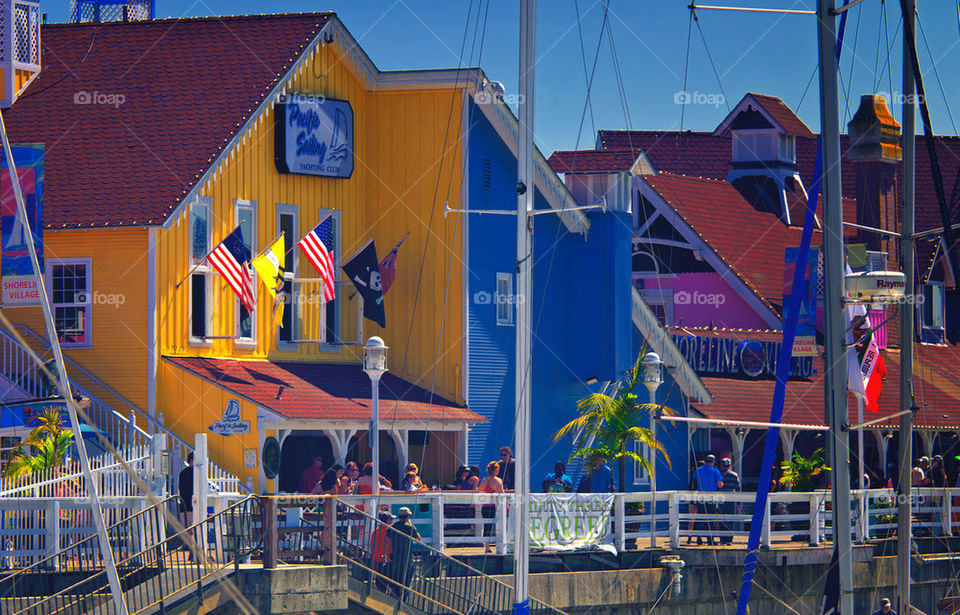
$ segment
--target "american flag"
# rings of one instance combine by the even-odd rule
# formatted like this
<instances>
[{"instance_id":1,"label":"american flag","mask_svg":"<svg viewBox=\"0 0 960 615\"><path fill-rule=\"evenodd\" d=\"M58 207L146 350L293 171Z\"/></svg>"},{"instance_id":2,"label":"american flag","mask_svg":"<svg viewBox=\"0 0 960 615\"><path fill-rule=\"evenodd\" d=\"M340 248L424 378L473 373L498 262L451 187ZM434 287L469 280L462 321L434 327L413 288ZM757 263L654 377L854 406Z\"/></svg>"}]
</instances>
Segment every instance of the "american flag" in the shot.
<instances>
[{"instance_id":1,"label":"american flag","mask_svg":"<svg viewBox=\"0 0 960 615\"><path fill-rule=\"evenodd\" d=\"M325 302L331 302L335 297L335 283L334 256L332 250L333 237L333 215L328 215L313 229L302 238L298 243L305 254L318 271L323 282L323 297Z\"/></svg>"},{"instance_id":2,"label":"american flag","mask_svg":"<svg viewBox=\"0 0 960 615\"><path fill-rule=\"evenodd\" d=\"M255 302L253 295L253 288L248 269L248 253L243 241L241 229L238 225L207 257L215 269L228 283L232 289L238 296L243 306L250 312L254 311Z\"/></svg>"}]
</instances>

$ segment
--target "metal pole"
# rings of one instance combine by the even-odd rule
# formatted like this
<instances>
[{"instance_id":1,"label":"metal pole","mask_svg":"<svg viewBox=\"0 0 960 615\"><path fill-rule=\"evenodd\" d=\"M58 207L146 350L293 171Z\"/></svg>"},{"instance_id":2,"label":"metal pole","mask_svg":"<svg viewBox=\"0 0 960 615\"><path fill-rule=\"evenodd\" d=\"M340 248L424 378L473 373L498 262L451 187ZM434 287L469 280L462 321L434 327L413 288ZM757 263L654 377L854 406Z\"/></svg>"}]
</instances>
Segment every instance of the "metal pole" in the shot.
<instances>
[{"instance_id":1,"label":"metal pole","mask_svg":"<svg viewBox=\"0 0 960 615\"><path fill-rule=\"evenodd\" d=\"M647 447L650 466L651 498L651 529L650 544L651 548L656 548L656 536L655 532L656 522L656 498L657 492L655 468L655 452L653 447ZM656 412L652 411L650 415L650 428L653 440L656 441L656 431L657 427ZM656 388L651 385L648 389L651 407L656 404Z\"/></svg>"},{"instance_id":2,"label":"metal pole","mask_svg":"<svg viewBox=\"0 0 960 615\"><path fill-rule=\"evenodd\" d=\"M864 481L865 472L864 453L864 433L862 429L857 430L858 448L858 478L856 483L861 490L866 488ZM866 534L867 524L866 525L867 504L867 500L862 494L858 499L858 517L861 528L861 542L865 542L868 538ZM863 418L864 400L860 396L856 396L857 401L858 423L863 423Z\"/></svg>"},{"instance_id":3,"label":"metal pole","mask_svg":"<svg viewBox=\"0 0 960 615\"><path fill-rule=\"evenodd\" d=\"M840 583L840 611L842 615L853 615L853 584L850 529L851 523L850 505L849 436L840 427L848 421L847 398L847 374L844 342L845 336L843 297L843 284L845 269L840 164L840 124L839 120L837 36L834 0L817 0L819 55L821 138L823 169L822 191L823 195L825 266L825 413L830 432L829 442L832 461L832 469L834 547L837 553Z\"/></svg>"},{"instance_id":4,"label":"metal pole","mask_svg":"<svg viewBox=\"0 0 960 615\"><path fill-rule=\"evenodd\" d=\"M62 353L43 276L41 272L33 237L33 230L30 224L3 118L0 112L0 134L17 205L18 214L21 218L24 226L24 235L33 271L35 275L41 300L41 307L50 346L54 354L60 390L64 397L71 425L76 441L76 446L87 488L89 502L98 538L101 555L107 574L115 611L119 615L127 615L128 611L125 602L99 501L96 483L93 479L76 411L75 404Z\"/></svg>"},{"instance_id":5,"label":"metal pole","mask_svg":"<svg viewBox=\"0 0 960 615\"><path fill-rule=\"evenodd\" d=\"M518 155L517 252L516 376L515 380L516 406L515 434L516 442L514 510L514 613L529 613L528 592L529 552L530 436L531 398L531 301L532 227L535 185L533 171L534 87L536 8L536 0L521 0L520 30Z\"/></svg>"},{"instance_id":6,"label":"metal pole","mask_svg":"<svg viewBox=\"0 0 960 615\"><path fill-rule=\"evenodd\" d=\"M907 37L903 39L903 84L904 102L902 107L903 199L901 233L902 269L905 275L905 288L907 293L916 293L915 272L915 181L916 87L911 58L913 54ZM899 426L898 553L897 561L898 613L908 614L911 602L910 590L911 514L912 412L900 415ZM903 309L901 313L900 396L900 411L912 409L914 405L912 377L915 313L913 309ZM913 0L909 0L905 3L910 10L902 18L910 24L915 24L915 4Z\"/></svg>"},{"instance_id":7,"label":"metal pole","mask_svg":"<svg viewBox=\"0 0 960 615\"><path fill-rule=\"evenodd\" d=\"M379 429L378 425L379 413L379 384L380 374L371 377L372 389L372 413L371 424L372 452L373 478L372 495L378 498L380 494L379 473L380 466L379 447ZM376 517L378 511L374 510L369 513Z\"/></svg>"}]
</instances>

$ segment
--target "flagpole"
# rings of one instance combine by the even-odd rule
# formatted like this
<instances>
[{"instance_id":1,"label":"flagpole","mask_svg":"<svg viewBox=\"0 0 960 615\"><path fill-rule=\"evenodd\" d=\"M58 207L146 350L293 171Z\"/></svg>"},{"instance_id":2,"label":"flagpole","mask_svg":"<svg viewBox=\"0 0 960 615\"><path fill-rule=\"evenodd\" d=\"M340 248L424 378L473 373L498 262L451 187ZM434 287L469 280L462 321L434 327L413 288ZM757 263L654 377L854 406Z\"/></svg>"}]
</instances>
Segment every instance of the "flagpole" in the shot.
<instances>
[{"instance_id":1,"label":"flagpole","mask_svg":"<svg viewBox=\"0 0 960 615\"><path fill-rule=\"evenodd\" d=\"M179 288L187 279L191 277L196 270L206 262L208 256L204 256L199 263L198 263L175 285L175 289L179 289Z\"/></svg>"},{"instance_id":2,"label":"flagpole","mask_svg":"<svg viewBox=\"0 0 960 615\"><path fill-rule=\"evenodd\" d=\"M857 429L858 445L858 479L857 483L862 491L867 488L864 482L865 471L864 454L864 433L863 429ZM859 521L861 528L861 542L865 542L868 538L867 533L866 512L867 514L866 499L862 493L858 499ZM856 394L858 424L864 422L863 412L864 406L864 399L860 396Z\"/></svg>"}]
</instances>

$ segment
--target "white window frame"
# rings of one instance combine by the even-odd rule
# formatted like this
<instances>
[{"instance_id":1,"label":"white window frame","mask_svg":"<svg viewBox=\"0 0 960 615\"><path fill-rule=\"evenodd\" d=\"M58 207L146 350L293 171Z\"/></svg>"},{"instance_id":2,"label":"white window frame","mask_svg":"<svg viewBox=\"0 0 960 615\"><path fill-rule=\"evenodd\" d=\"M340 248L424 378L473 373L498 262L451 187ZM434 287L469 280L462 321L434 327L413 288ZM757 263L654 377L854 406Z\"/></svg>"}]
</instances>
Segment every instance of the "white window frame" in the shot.
<instances>
[{"instance_id":1,"label":"white window frame","mask_svg":"<svg viewBox=\"0 0 960 615\"><path fill-rule=\"evenodd\" d=\"M334 233L334 274L336 279L341 265L341 210L328 208L318 208L318 224L329 215L333 215ZM326 318L327 310L326 302L322 301L322 291L319 291L320 301L320 307L318 311L320 338L318 349L325 352L340 352L341 344L327 340ZM342 313L344 304L342 294L350 285L341 284L335 279L335 300L339 305L334 308L335 323L333 327L334 333L339 339L343 340L342 323ZM359 312L358 343L362 343L363 337L363 323L362 312ZM359 293L357 297L358 305L361 300Z\"/></svg>"},{"instance_id":2,"label":"white window frame","mask_svg":"<svg viewBox=\"0 0 960 615\"><path fill-rule=\"evenodd\" d=\"M943 283L938 281L930 281L925 284L922 293L927 286L940 288L940 311L939 315L942 325L938 326L925 321L924 313L926 308L925 304L920 304L919 307L920 314L918 319L921 329L938 330L945 330L946 326L946 319L945 315L946 309L946 303L945 288Z\"/></svg>"},{"instance_id":3,"label":"white window frame","mask_svg":"<svg viewBox=\"0 0 960 615\"><path fill-rule=\"evenodd\" d=\"M632 462L634 467L632 484L636 486L647 485L650 483L650 478L647 471L643 465L636 461ZM634 451L645 459L648 459L648 454L647 447L641 443L636 441L633 443L634 447Z\"/></svg>"},{"instance_id":4,"label":"white window frame","mask_svg":"<svg viewBox=\"0 0 960 615\"><path fill-rule=\"evenodd\" d=\"M514 278L513 273L497 272L493 300L495 315L496 325L501 326L514 326L515 321L514 297ZM501 318L500 308L502 304L506 306L506 316ZM505 283L507 287L506 293L501 292L501 283ZM502 297L506 294L506 298Z\"/></svg>"},{"instance_id":5,"label":"white window frame","mask_svg":"<svg viewBox=\"0 0 960 615\"><path fill-rule=\"evenodd\" d=\"M251 215L250 261L258 254L257 233L257 201L242 199L235 199L235 226L240 225L240 211L249 211ZM236 337L235 346L249 348L257 348L257 325L256 310L251 315L251 337L241 337L240 327L241 305L239 296L235 300L235 333ZM257 304L257 292L259 285L256 273L250 265L247 272L251 277L254 303Z\"/></svg>"},{"instance_id":6,"label":"white window frame","mask_svg":"<svg viewBox=\"0 0 960 615\"><path fill-rule=\"evenodd\" d=\"M212 291L211 276L212 270L207 261L197 265L193 252L194 242L193 207L205 207L207 211L207 238L206 253L209 254L212 246L212 217L213 201L212 197L197 197L195 201L191 203L188 213L188 266L193 272L188 278L187 282L188 286L188 339L190 345L207 347L212 346L212 340L208 337L211 333L213 324L212 313ZM193 275L204 275L205 296L205 330L208 336L198 337L193 335Z\"/></svg>"},{"instance_id":7,"label":"white window frame","mask_svg":"<svg viewBox=\"0 0 960 615\"><path fill-rule=\"evenodd\" d=\"M278 235L281 230L280 220L282 215L293 215L292 229L296 235L289 240L293 248L287 256L287 267L284 273L285 291L289 296L289 303L284 306L285 311L290 310L290 340L299 340L299 334L298 285L292 281L298 276L299 268L299 249L296 245L300 238L300 226L299 206L290 204L276 203L276 226ZM279 336L282 328L278 326L275 330L277 335L276 342L278 350L299 350L299 342L283 340Z\"/></svg>"},{"instance_id":8,"label":"white window frame","mask_svg":"<svg viewBox=\"0 0 960 615\"><path fill-rule=\"evenodd\" d=\"M45 282L49 291L49 296L51 300L52 317L55 319L57 307L86 307L85 330L87 341L82 343L60 341L61 346L77 348L93 348L93 310L92 275L92 258L46 258L45 263ZM86 284L83 293L82 301L77 301L69 303L54 303L53 270L54 266L68 266L70 265L84 265L86 273ZM59 339L59 331L57 334Z\"/></svg>"}]
</instances>

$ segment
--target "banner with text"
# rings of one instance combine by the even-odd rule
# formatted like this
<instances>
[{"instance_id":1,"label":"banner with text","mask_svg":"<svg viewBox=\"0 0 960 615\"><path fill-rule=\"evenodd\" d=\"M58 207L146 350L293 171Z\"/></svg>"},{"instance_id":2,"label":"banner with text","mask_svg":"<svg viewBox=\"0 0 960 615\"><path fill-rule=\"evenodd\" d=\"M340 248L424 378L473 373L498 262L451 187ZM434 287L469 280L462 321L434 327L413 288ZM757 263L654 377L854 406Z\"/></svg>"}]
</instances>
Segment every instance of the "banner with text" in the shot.
<instances>
[{"instance_id":1,"label":"banner with text","mask_svg":"<svg viewBox=\"0 0 960 615\"><path fill-rule=\"evenodd\" d=\"M530 494L530 547L548 550L563 551L598 548L616 553L610 526L614 498L614 494ZM512 518L508 525L508 532L512 532L513 525Z\"/></svg>"},{"instance_id":2,"label":"banner with text","mask_svg":"<svg viewBox=\"0 0 960 615\"><path fill-rule=\"evenodd\" d=\"M26 241L27 224L20 217L5 157L0 157L0 232L2 244L2 260L0 264L2 271L2 295L0 301L4 306L31 306L40 305L39 286L33 272ZM32 231L35 246L42 273L43 263L42 222L42 198L44 147L41 143L11 147L21 189L25 202L29 227Z\"/></svg>"}]
</instances>

